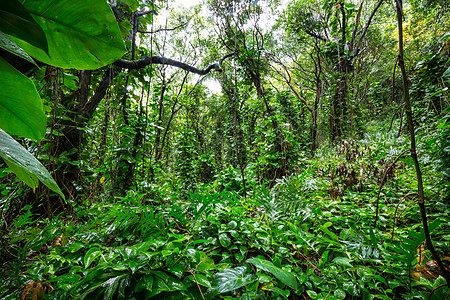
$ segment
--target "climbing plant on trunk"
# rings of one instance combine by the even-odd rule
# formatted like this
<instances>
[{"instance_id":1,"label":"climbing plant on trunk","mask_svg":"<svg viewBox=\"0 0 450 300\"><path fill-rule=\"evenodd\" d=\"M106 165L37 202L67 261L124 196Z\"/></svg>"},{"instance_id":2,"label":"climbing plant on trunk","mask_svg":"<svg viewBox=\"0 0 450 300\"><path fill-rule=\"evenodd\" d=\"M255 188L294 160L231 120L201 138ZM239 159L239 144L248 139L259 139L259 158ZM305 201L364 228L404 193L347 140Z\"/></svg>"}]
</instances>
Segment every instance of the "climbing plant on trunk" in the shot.
<instances>
[{"instance_id":1,"label":"climbing plant on trunk","mask_svg":"<svg viewBox=\"0 0 450 300\"><path fill-rule=\"evenodd\" d=\"M358 6L349 1L337 0L326 0L322 11L318 13L316 7L301 1L295 1L290 4L286 12L286 29L294 35L304 35L308 36L321 45L321 51L326 61L331 65L332 73L330 78L329 121L330 141L334 142L349 133L347 129L349 120L348 86L349 75L353 72L355 63L364 52L364 42L373 19L384 0L380 0L375 4L364 25L361 19L366 3L362 0Z\"/></svg>"}]
</instances>

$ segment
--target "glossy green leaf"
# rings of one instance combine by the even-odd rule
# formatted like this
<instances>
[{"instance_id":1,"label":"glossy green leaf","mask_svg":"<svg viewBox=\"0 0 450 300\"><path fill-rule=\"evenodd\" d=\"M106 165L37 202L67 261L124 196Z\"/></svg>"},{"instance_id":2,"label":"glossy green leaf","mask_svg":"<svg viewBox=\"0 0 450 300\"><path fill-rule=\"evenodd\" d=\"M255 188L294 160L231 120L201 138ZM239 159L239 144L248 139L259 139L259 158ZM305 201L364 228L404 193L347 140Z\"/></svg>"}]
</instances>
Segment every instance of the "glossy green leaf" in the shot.
<instances>
[{"instance_id":1,"label":"glossy green leaf","mask_svg":"<svg viewBox=\"0 0 450 300\"><path fill-rule=\"evenodd\" d=\"M105 300L112 300L115 292L116 292L118 286L121 278L122 278L128 275L126 274L125 274L115 277L109 279L102 284L103 287L106 287L103 298Z\"/></svg>"},{"instance_id":2,"label":"glossy green leaf","mask_svg":"<svg viewBox=\"0 0 450 300\"><path fill-rule=\"evenodd\" d=\"M183 291L187 289L185 285L177 278L162 271L151 271L152 274L156 275L153 279L153 283L152 287L151 292L146 295L147 298L150 298L158 294L163 292L178 291Z\"/></svg>"},{"instance_id":3,"label":"glossy green leaf","mask_svg":"<svg viewBox=\"0 0 450 300\"><path fill-rule=\"evenodd\" d=\"M317 294L316 292L311 290L307 290L307 292L308 296L312 298L312 299L316 299L317 298Z\"/></svg>"},{"instance_id":4,"label":"glossy green leaf","mask_svg":"<svg viewBox=\"0 0 450 300\"><path fill-rule=\"evenodd\" d=\"M78 242L74 242L69 246L68 251L71 253L75 253L81 249L85 247L84 244Z\"/></svg>"},{"instance_id":5,"label":"glossy green leaf","mask_svg":"<svg viewBox=\"0 0 450 300\"><path fill-rule=\"evenodd\" d=\"M151 292L146 295L147 298L150 298L159 294L165 291L169 291L170 290L165 281L161 278L157 276L153 278L153 283Z\"/></svg>"},{"instance_id":6,"label":"glossy green leaf","mask_svg":"<svg viewBox=\"0 0 450 300\"><path fill-rule=\"evenodd\" d=\"M16 0L9 0L7 1L0 1L0 31L25 41L33 46L43 50L43 52L48 52L48 48L46 36L43 30L21 3Z\"/></svg>"},{"instance_id":7,"label":"glossy green leaf","mask_svg":"<svg viewBox=\"0 0 450 300\"><path fill-rule=\"evenodd\" d=\"M24 148L10 136L2 130L0 128L0 155L5 161L10 169L22 180L34 190L38 185L38 181L40 181L49 188L59 194L64 200L64 195L58 186L44 166Z\"/></svg>"},{"instance_id":8,"label":"glossy green leaf","mask_svg":"<svg viewBox=\"0 0 450 300\"><path fill-rule=\"evenodd\" d=\"M56 277L46 281L49 282L68 282L75 283L81 280L81 276L77 274L71 274L67 273L57 277Z\"/></svg>"},{"instance_id":9,"label":"glossy green leaf","mask_svg":"<svg viewBox=\"0 0 450 300\"><path fill-rule=\"evenodd\" d=\"M205 275L201 274L196 274L195 277L197 281L198 284L209 288L212 288L211 282L209 281Z\"/></svg>"},{"instance_id":10,"label":"glossy green leaf","mask_svg":"<svg viewBox=\"0 0 450 300\"><path fill-rule=\"evenodd\" d=\"M179 278L181 278L182 277L185 270L185 267L181 264L179 264L174 266L168 267L167 266L167 271L173 274Z\"/></svg>"},{"instance_id":11,"label":"glossy green leaf","mask_svg":"<svg viewBox=\"0 0 450 300\"><path fill-rule=\"evenodd\" d=\"M338 289L334 291L334 295L335 299L340 300L342 300L346 298L346 293L342 289Z\"/></svg>"},{"instance_id":12,"label":"glossy green leaf","mask_svg":"<svg viewBox=\"0 0 450 300\"><path fill-rule=\"evenodd\" d=\"M219 235L219 240L220 244L224 247L229 247L231 243L231 241L227 234L225 233L223 233Z\"/></svg>"},{"instance_id":13,"label":"glossy green leaf","mask_svg":"<svg viewBox=\"0 0 450 300\"><path fill-rule=\"evenodd\" d=\"M290 291L288 290L283 290L275 286L266 286L267 290L270 290L274 292L279 295L285 299L287 299L290 293Z\"/></svg>"},{"instance_id":14,"label":"glossy green leaf","mask_svg":"<svg viewBox=\"0 0 450 300\"><path fill-rule=\"evenodd\" d=\"M129 270L130 269L132 274L134 274L139 268L140 267L142 266L141 262L133 261L133 260L128 263Z\"/></svg>"},{"instance_id":15,"label":"glossy green leaf","mask_svg":"<svg viewBox=\"0 0 450 300\"><path fill-rule=\"evenodd\" d=\"M327 222L323 225L320 225L319 227L322 231L330 236L334 242L339 242L339 237L334 233L329 230L328 227L329 227L333 224L331 222Z\"/></svg>"},{"instance_id":16,"label":"glossy green leaf","mask_svg":"<svg viewBox=\"0 0 450 300\"><path fill-rule=\"evenodd\" d=\"M166 283L170 291L185 290L186 290L186 288L182 282L177 278L172 276L170 276L170 278Z\"/></svg>"},{"instance_id":17,"label":"glossy green leaf","mask_svg":"<svg viewBox=\"0 0 450 300\"><path fill-rule=\"evenodd\" d=\"M138 282L135 287L135 292L139 292L143 290L152 291L154 279L153 275L145 275L145 276L141 278Z\"/></svg>"},{"instance_id":18,"label":"glossy green leaf","mask_svg":"<svg viewBox=\"0 0 450 300\"><path fill-rule=\"evenodd\" d=\"M344 257L337 257L333 259L333 263L334 262L339 265L341 266L350 267L350 268L353 267L351 263L350 264L351 260L348 258Z\"/></svg>"},{"instance_id":19,"label":"glossy green leaf","mask_svg":"<svg viewBox=\"0 0 450 300\"><path fill-rule=\"evenodd\" d=\"M34 60L22 49L8 36L4 33L0 31L0 47L12 53L17 56L21 57L21 58L30 62L30 63L35 64Z\"/></svg>"},{"instance_id":20,"label":"glossy green leaf","mask_svg":"<svg viewBox=\"0 0 450 300\"><path fill-rule=\"evenodd\" d=\"M16 43L21 47L31 56L42 62L62 68L91 69L96 69L111 63L120 58L126 51L120 30L113 13L106 1L90 0L81 1L63 0L58 1L50 0L35 1L31 0L24 0L22 4L44 30L48 43L48 54L39 48L34 46L27 42L15 38Z\"/></svg>"},{"instance_id":21,"label":"glossy green leaf","mask_svg":"<svg viewBox=\"0 0 450 300\"><path fill-rule=\"evenodd\" d=\"M120 300L129 299L126 289L129 285L130 287L130 281L132 277L131 275L127 275L126 277L121 279L117 288L116 296L115 300Z\"/></svg>"},{"instance_id":22,"label":"glossy green leaf","mask_svg":"<svg viewBox=\"0 0 450 300\"><path fill-rule=\"evenodd\" d=\"M85 268L88 268L93 261L98 257L102 254L101 253L97 247L92 247L94 248L89 249L85 255L84 258L83 263L84 261Z\"/></svg>"},{"instance_id":23,"label":"glossy green leaf","mask_svg":"<svg viewBox=\"0 0 450 300\"><path fill-rule=\"evenodd\" d=\"M237 228L237 226L238 226L236 221L230 221L227 226L228 228L228 229L232 230Z\"/></svg>"},{"instance_id":24,"label":"glossy green leaf","mask_svg":"<svg viewBox=\"0 0 450 300\"><path fill-rule=\"evenodd\" d=\"M39 140L44 136L46 129L46 118L42 108L42 102L36 89L32 81L18 71L8 63L4 59L0 57L0 128L8 133L35 140Z\"/></svg>"},{"instance_id":25,"label":"glossy green leaf","mask_svg":"<svg viewBox=\"0 0 450 300\"><path fill-rule=\"evenodd\" d=\"M274 265L272 262L258 258L252 258L247 260L248 263L252 263L253 264L258 268L270 273L273 275L283 283L295 290L296 288L297 290L297 281L294 275L288 271L282 269Z\"/></svg>"},{"instance_id":26,"label":"glossy green leaf","mask_svg":"<svg viewBox=\"0 0 450 300\"><path fill-rule=\"evenodd\" d=\"M210 297L212 297L216 295L233 291L256 281L256 275L252 274L247 274L247 267L242 266L231 269L225 269L224 271L216 273L215 275L211 285L212 285L213 289L211 290Z\"/></svg>"}]
</instances>

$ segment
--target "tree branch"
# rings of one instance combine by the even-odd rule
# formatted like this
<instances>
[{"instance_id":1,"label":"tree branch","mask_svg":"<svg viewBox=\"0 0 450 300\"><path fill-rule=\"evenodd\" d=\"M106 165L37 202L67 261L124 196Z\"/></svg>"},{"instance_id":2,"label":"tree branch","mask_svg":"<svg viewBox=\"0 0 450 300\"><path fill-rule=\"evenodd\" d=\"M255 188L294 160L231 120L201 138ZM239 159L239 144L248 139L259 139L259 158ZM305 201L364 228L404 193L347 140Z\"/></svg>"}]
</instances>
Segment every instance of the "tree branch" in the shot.
<instances>
[{"instance_id":1,"label":"tree branch","mask_svg":"<svg viewBox=\"0 0 450 300\"><path fill-rule=\"evenodd\" d=\"M168 58L157 56L146 56L142 59L133 61L121 59L118 60L113 64L121 68L132 69L141 69L151 64L169 65L197 74L201 75L205 75L209 73L213 69L219 72L223 71L222 70L222 62L226 59L236 54L233 52L226 55L220 59L218 63L211 64L205 69L198 69L185 63L181 62Z\"/></svg>"},{"instance_id":2,"label":"tree branch","mask_svg":"<svg viewBox=\"0 0 450 300\"><path fill-rule=\"evenodd\" d=\"M189 21L186 22L181 24L175 27L171 28L161 28L154 31L150 31L138 30L139 33L153 34L158 33L164 31L172 31L177 29L188 24Z\"/></svg>"},{"instance_id":3,"label":"tree branch","mask_svg":"<svg viewBox=\"0 0 450 300\"><path fill-rule=\"evenodd\" d=\"M327 42L330 40L325 37L324 37L321 35L308 30L305 30L305 33L317 39Z\"/></svg>"},{"instance_id":4,"label":"tree branch","mask_svg":"<svg viewBox=\"0 0 450 300\"><path fill-rule=\"evenodd\" d=\"M106 71L106 72L102 80L99 84L94 94L84 108L83 111L79 112L78 119L77 117L76 123L81 124L85 124L86 121L91 119L97 107L100 102L105 96L110 85L114 77L118 75L119 72L115 72L114 70L110 69Z\"/></svg>"},{"instance_id":5,"label":"tree branch","mask_svg":"<svg viewBox=\"0 0 450 300\"><path fill-rule=\"evenodd\" d=\"M353 31L351 40L350 45L350 51L352 51L356 36L360 21L360 18L364 2L364 0L362 0L356 17L355 26Z\"/></svg>"},{"instance_id":6,"label":"tree branch","mask_svg":"<svg viewBox=\"0 0 450 300\"><path fill-rule=\"evenodd\" d=\"M359 48L364 38L374 16L376 12L381 5L384 1L385 0L380 0L375 7L370 16L365 26L357 44L355 48L355 50L353 54L353 57L357 57L359 54Z\"/></svg>"},{"instance_id":7,"label":"tree branch","mask_svg":"<svg viewBox=\"0 0 450 300\"><path fill-rule=\"evenodd\" d=\"M138 17L146 15L152 13L156 15L158 15L157 11L153 9L149 10L141 12L136 13L137 18Z\"/></svg>"}]
</instances>

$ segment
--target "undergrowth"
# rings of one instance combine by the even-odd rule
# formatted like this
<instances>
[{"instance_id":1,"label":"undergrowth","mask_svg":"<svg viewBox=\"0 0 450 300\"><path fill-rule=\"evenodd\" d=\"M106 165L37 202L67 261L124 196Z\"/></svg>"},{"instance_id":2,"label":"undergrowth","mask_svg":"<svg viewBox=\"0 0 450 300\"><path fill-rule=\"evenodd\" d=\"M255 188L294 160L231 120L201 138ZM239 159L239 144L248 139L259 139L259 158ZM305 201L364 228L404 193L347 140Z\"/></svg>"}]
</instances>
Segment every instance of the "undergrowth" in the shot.
<instances>
[{"instance_id":1,"label":"undergrowth","mask_svg":"<svg viewBox=\"0 0 450 300\"><path fill-rule=\"evenodd\" d=\"M214 182L188 195L181 195L167 186L148 192L145 188L129 192L125 197L107 198L76 207L73 216L58 216L49 221L33 214L31 207L25 207L13 224L2 224L1 249L1 272L0 299L35 299L39 293L45 299L331 299L444 299L450 291L426 247L415 196L416 184L412 162L407 155L399 156L409 145L403 137L397 138L397 132L383 133L378 124L372 124L361 141L344 141L338 146L319 149L316 156L291 176L278 180L270 189L267 185L258 186L245 198L237 191L217 189L220 185ZM440 254L448 266L450 249L449 204L440 188L435 188L440 176L435 167L438 159L431 154L434 145L431 137L428 142L420 145L426 190L426 199L433 239ZM378 201L379 217L375 226Z\"/></svg>"}]
</instances>

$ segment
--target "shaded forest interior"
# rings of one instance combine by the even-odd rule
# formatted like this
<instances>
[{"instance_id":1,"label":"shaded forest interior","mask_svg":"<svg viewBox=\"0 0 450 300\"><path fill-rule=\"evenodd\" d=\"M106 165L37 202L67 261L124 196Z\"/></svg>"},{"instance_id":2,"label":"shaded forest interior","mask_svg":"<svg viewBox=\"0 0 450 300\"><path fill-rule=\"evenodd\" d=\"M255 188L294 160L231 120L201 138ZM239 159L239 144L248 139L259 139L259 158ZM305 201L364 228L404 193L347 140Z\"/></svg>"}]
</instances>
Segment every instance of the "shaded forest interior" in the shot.
<instances>
[{"instance_id":1,"label":"shaded forest interior","mask_svg":"<svg viewBox=\"0 0 450 300\"><path fill-rule=\"evenodd\" d=\"M182 6L179 2L126 0L115 1L15 0L0 5L0 95L0 239L0 299L367 299L447 299L450 295L450 0L295 0L282 2L267 0L207 0L192 6Z\"/></svg>"}]
</instances>

